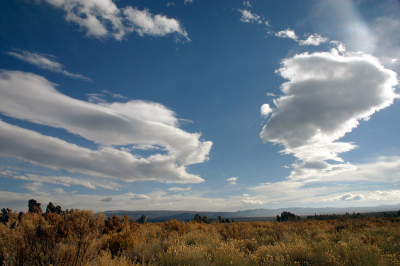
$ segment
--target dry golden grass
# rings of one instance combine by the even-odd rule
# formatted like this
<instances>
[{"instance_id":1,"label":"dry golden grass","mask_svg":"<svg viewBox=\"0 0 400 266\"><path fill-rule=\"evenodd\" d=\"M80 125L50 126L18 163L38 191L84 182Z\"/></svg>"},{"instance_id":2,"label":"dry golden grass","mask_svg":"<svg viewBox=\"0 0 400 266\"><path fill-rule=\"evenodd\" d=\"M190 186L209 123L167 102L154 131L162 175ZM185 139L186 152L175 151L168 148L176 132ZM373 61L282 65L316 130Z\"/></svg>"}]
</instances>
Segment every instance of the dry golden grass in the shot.
<instances>
[{"instance_id":1,"label":"dry golden grass","mask_svg":"<svg viewBox=\"0 0 400 266\"><path fill-rule=\"evenodd\" d=\"M0 223L0 265L94 265L98 266L111 265L243 265L400 265L400 218L391 219L385 218L371 218L339 220L315 221L304 220L296 222L260 222L216 223L206 224L194 222L184 222L173 220L163 223L136 224L125 217L122 223L118 217L114 217L106 222L102 214L96 216L90 211L75 211L64 215L49 214L45 215L29 213L23 217L15 229ZM19 219L14 214L11 219Z\"/></svg>"}]
</instances>

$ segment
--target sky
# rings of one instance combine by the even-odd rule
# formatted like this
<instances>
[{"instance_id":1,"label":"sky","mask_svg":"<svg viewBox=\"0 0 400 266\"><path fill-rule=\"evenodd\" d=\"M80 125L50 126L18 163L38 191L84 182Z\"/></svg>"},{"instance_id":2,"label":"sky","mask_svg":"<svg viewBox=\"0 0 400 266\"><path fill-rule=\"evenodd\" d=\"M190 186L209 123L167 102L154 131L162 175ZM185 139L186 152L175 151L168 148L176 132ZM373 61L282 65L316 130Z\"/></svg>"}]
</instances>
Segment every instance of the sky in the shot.
<instances>
[{"instance_id":1,"label":"sky","mask_svg":"<svg viewBox=\"0 0 400 266\"><path fill-rule=\"evenodd\" d=\"M36 199L44 208L50 201L64 209L119 210L164 210L231 211L262 208L375 206L400 203L400 112L398 76L400 72L400 2L392 0L235 1L177 0L160 1L152 0L3 0L0 6L0 206L27 212L29 199Z\"/></svg>"}]
</instances>

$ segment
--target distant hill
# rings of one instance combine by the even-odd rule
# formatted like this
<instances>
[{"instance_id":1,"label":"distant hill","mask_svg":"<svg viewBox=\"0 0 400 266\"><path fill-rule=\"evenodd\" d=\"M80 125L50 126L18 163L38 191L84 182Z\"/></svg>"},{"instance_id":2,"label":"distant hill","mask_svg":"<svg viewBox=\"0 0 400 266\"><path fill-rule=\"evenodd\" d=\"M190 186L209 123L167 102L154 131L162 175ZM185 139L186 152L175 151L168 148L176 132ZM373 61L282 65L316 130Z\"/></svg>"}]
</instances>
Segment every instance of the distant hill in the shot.
<instances>
[{"instance_id":1,"label":"distant hill","mask_svg":"<svg viewBox=\"0 0 400 266\"><path fill-rule=\"evenodd\" d=\"M300 216L304 216L318 214L331 214L358 213L384 212L387 211L398 211L400 208L400 204L395 205L387 205L364 207L330 208L332 207L322 208L302 208L298 207L273 209L256 209L232 212L217 212L195 211L175 211L161 210L143 211L139 210L135 211L121 210L105 211L104 214L109 217L116 215L121 216L128 215L130 219L138 219L142 214L146 215L148 222L164 222L173 219L187 221L192 220L196 214L210 218L217 219L217 215L226 218L234 218L238 220L257 220L256 217L260 220L269 220L265 218L275 218L276 215L280 215L284 211L290 212Z\"/></svg>"}]
</instances>

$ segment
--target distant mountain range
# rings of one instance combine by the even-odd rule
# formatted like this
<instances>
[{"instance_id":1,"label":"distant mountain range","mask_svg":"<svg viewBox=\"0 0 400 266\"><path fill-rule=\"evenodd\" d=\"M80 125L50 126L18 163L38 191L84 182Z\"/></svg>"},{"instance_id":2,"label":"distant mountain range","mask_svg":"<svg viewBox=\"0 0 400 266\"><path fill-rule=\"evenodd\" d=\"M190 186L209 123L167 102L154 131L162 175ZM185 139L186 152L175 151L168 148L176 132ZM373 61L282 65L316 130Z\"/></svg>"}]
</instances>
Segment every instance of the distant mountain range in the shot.
<instances>
[{"instance_id":1,"label":"distant mountain range","mask_svg":"<svg viewBox=\"0 0 400 266\"><path fill-rule=\"evenodd\" d=\"M108 211L102 212L109 217L116 215L121 216L128 215L130 219L138 219L143 214L147 216L147 221L152 222L164 222L173 219L185 221L189 221L193 219L196 214L217 220L217 216L221 216L223 218L233 218L238 221L243 220L270 220L275 219L276 215L280 215L284 211L290 212L300 216L305 216L317 214L333 214L358 213L385 212L390 211L398 211L400 208L400 204L395 205L387 205L364 207L357 207L335 208L331 207L323 208L302 208L298 207L273 209L256 209L232 212L217 212L195 211L171 211L165 210L143 211L140 210L136 211L120 210Z\"/></svg>"}]
</instances>

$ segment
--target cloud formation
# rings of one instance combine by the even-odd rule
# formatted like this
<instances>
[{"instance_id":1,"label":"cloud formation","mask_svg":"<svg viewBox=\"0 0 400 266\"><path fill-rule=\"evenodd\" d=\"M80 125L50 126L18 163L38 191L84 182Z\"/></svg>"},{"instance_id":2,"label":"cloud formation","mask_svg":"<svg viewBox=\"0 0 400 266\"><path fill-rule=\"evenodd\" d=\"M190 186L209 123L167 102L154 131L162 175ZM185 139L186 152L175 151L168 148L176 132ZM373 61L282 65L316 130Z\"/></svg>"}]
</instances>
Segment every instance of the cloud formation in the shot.
<instances>
[{"instance_id":1,"label":"cloud formation","mask_svg":"<svg viewBox=\"0 0 400 266\"><path fill-rule=\"evenodd\" d=\"M346 193L346 194L327 199L326 201L359 201L365 199L363 195L354 195L350 193Z\"/></svg>"},{"instance_id":2,"label":"cloud formation","mask_svg":"<svg viewBox=\"0 0 400 266\"><path fill-rule=\"evenodd\" d=\"M261 115L265 117L268 117L270 114L271 113L273 112L273 108L272 110L269 104L263 104L261 107Z\"/></svg>"},{"instance_id":3,"label":"cloud formation","mask_svg":"<svg viewBox=\"0 0 400 266\"><path fill-rule=\"evenodd\" d=\"M305 46L310 45L317 46L321 44L321 43L325 43L329 41L329 38L320 36L319 34L312 34L305 40L300 40L299 43L301 46Z\"/></svg>"},{"instance_id":4,"label":"cloud formation","mask_svg":"<svg viewBox=\"0 0 400 266\"><path fill-rule=\"evenodd\" d=\"M55 85L44 78L30 73L2 70L0 74L0 112L4 115L48 126L64 129L71 133L92 141L100 145L98 150L92 150L69 143L59 139L43 135L37 132L25 129L0 121L0 155L22 159L54 169L62 168L69 171L98 176L117 178L125 181L146 180L156 180L169 182L190 183L195 183L204 181L200 177L186 172L186 166L208 160L208 155L212 145L211 141L199 141L200 134L186 132L178 128L179 122L174 112L157 103L141 101L130 101L126 103L99 103L95 104L74 99L62 94L55 89ZM114 147L134 144L156 145L162 147L166 150L166 154L155 154L145 158Z\"/></svg>"},{"instance_id":5,"label":"cloud formation","mask_svg":"<svg viewBox=\"0 0 400 266\"><path fill-rule=\"evenodd\" d=\"M191 187L183 188L177 187L173 187L166 190L169 190L167 191L180 192L186 192L191 190Z\"/></svg>"},{"instance_id":6,"label":"cloud formation","mask_svg":"<svg viewBox=\"0 0 400 266\"><path fill-rule=\"evenodd\" d=\"M178 38L182 37L187 40L189 40L187 32L182 27L180 23L175 19L171 19L159 14L155 15L151 14L147 9L139 10L130 6L120 9L115 4L112 0L44 0L48 3L57 8L63 9L66 13L65 20L76 23L83 29L87 31L86 34L87 36L99 38L111 36L117 40L121 40L126 34L135 31L141 36L147 35L156 36L164 36L170 34L175 34Z\"/></svg>"},{"instance_id":7,"label":"cloud formation","mask_svg":"<svg viewBox=\"0 0 400 266\"><path fill-rule=\"evenodd\" d=\"M129 22L128 24L131 30L135 31L141 36L145 35L158 36L164 36L169 34L174 33L190 41L190 40L186 31L182 29L181 25L178 21L174 19L170 19L165 16L161 15L155 15L151 14L148 10L139 10L135 8L130 7L126 7L123 12Z\"/></svg>"},{"instance_id":8,"label":"cloud formation","mask_svg":"<svg viewBox=\"0 0 400 266\"><path fill-rule=\"evenodd\" d=\"M67 176L45 176L32 174L29 174L25 175L13 175L12 178L17 179L46 183L62 185L68 187L72 185L77 185L92 189L96 189L96 187L92 182Z\"/></svg>"},{"instance_id":9,"label":"cloud formation","mask_svg":"<svg viewBox=\"0 0 400 266\"><path fill-rule=\"evenodd\" d=\"M55 56L38 53L32 53L27 51L15 49L15 52L5 52L9 55L26 62L36 66L37 67L48 70L53 72L62 74L71 78L84 80L85 81L92 81L91 79L83 76L79 74L74 74L69 72L65 70L65 67L61 64L55 61Z\"/></svg>"},{"instance_id":10,"label":"cloud formation","mask_svg":"<svg viewBox=\"0 0 400 266\"><path fill-rule=\"evenodd\" d=\"M289 38L295 40L299 39L298 38L293 30L290 30L288 27L288 29L275 33L275 36L282 38Z\"/></svg>"},{"instance_id":11,"label":"cloud formation","mask_svg":"<svg viewBox=\"0 0 400 266\"><path fill-rule=\"evenodd\" d=\"M260 16L256 14L251 13L251 11L244 9L238 9L238 10L242 15L240 21L248 23L253 23L255 22L261 24L262 22L262 20Z\"/></svg>"},{"instance_id":12,"label":"cloud formation","mask_svg":"<svg viewBox=\"0 0 400 266\"><path fill-rule=\"evenodd\" d=\"M238 177L231 177L233 178L229 178L228 177L227 182L232 185L237 185L236 181L238 180Z\"/></svg>"},{"instance_id":13,"label":"cloud formation","mask_svg":"<svg viewBox=\"0 0 400 266\"><path fill-rule=\"evenodd\" d=\"M325 43L329 41L329 38L325 37L323 37L320 35L316 33L309 35L307 39L303 40L299 40L298 36L296 35L295 31L288 28L288 29L273 33L278 37L281 38L287 38L292 39L297 42L302 46L307 46L311 45L316 46L320 45L321 43Z\"/></svg>"},{"instance_id":14,"label":"cloud formation","mask_svg":"<svg viewBox=\"0 0 400 266\"><path fill-rule=\"evenodd\" d=\"M360 120L368 120L371 115L380 110L391 105L398 96L395 92L395 87L398 83L396 73L383 67L377 59L369 55L345 53L341 55L335 49L333 53L326 52L309 54L305 53L283 60L281 69L275 71L289 81L281 85L281 89L284 95L273 101L277 108L261 132L261 137L264 142L270 142L284 146L283 154L292 154L303 162L295 163L291 178L308 178L315 177L321 174L328 175L348 170L354 170L353 166L346 163L331 165L324 161L331 160L343 162L338 154L352 150L357 146L352 143L335 142L358 125Z\"/></svg>"}]
</instances>

